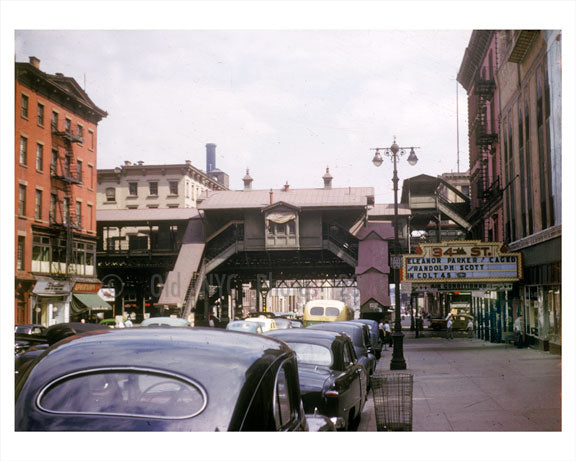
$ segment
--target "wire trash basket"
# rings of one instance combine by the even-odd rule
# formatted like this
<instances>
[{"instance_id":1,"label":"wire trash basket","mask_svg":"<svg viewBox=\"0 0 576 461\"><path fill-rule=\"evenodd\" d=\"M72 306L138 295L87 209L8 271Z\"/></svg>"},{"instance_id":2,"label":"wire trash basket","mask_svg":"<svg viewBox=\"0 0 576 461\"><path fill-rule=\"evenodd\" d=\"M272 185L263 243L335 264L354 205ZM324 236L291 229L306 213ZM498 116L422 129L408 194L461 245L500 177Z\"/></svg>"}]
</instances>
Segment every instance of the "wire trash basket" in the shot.
<instances>
[{"instance_id":1,"label":"wire trash basket","mask_svg":"<svg viewBox=\"0 0 576 461\"><path fill-rule=\"evenodd\" d=\"M413 401L413 374L406 372L390 372L388 371L375 374L371 377L371 387L373 392L377 431L412 431Z\"/></svg>"}]
</instances>

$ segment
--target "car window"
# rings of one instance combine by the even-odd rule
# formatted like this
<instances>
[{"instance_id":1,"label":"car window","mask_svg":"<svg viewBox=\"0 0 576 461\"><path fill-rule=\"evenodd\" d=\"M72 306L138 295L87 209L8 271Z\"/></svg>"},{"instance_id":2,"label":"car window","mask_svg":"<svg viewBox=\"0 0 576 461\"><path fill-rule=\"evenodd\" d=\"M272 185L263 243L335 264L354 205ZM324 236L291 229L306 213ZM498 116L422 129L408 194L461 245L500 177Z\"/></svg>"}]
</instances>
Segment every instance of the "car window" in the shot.
<instances>
[{"instance_id":1,"label":"car window","mask_svg":"<svg viewBox=\"0 0 576 461\"><path fill-rule=\"evenodd\" d=\"M299 401L297 403L295 396L300 394L292 387L295 379L294 375L291 382L289 378L290 372L288 368L288 362L285 362L279 369L276 377L274 401L274 417L277 430L286 430L297 418Z\"/></svg>"},{"instance_id":2,"label":"car window","mask_svg":"<svg viewBox=\"0 0 576 461\"><path fill-rule=\"evenodd\" d=\"M289 344L296 353L298 362L315 365L328 366L332 366L333 362L333 358L332 353L329 348L320 345L295 342Z\"/></svg>"},{"instance_id":3,"label":"car window","mask_svg":"<svg viewBox=\"0 0 576 461\"><path fill-rule=\"evenodd\" d=\"M98 369L64 376L50 383L40 392L37 403L42 410L53 413L102 414L120 416L134 416L177 419L189 418L198 415L205 408L207 400L206 393L200 385L182 377L148 370Z\"/></svg>"},{"instance_id":4,"label":"car window","mask_svg":"<svg viewBox=\"0 0 576 461\"><path fill-rule=\"evenodd\" d=\"M339 309L335 307L326 307L325 313L326 311L326 316L338 316L340 313L340 309Z\"/></svg>"},{"instance_id":5,"label":"car window","mask_svg":"<svg viewBox=\"0 0 576 461\"><path fill-rule=\"evenodd\" d=\"M310 310L310 315L321 316L324 314L324 308L320 306L316 307L312 307Z\"/></svg>"},{"instance_id":6,"label":"car window","mask_svg":"<svg viewBox=\"0 0 576 461\"><path fill-rule=\"evenodd\" d=\"M349 346L350 345L346 344L345 345L343 348L343 356L344 366L347 367L353 360L351 357L350 353Z\"/></svg>"}]
</instances>

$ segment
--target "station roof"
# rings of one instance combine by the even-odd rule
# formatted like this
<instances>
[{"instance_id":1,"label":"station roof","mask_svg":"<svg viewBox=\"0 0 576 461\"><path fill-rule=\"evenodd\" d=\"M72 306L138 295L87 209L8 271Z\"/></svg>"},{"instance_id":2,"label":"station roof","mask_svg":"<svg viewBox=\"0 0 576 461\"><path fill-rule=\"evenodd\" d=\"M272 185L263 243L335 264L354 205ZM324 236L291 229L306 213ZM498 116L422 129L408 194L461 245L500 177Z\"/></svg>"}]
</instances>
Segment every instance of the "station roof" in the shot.
<instances>
[{"instance_id":1,"label":"station roof","mask_svg":"<svg viewBox=\"0 0 576 461\"><path fill-rule=\"evenodd\" d=\"M185 220L201 217L197 208L152 208L150 209L123 209L101 210L96 210L96 216L97 222L110 222L165 221Z\"/></svg>"},{"instance_id":2,"label":"station roof","mask_svg":"<svg viewBox=\"0 0 576 461\"><path fill-rule=\"evenodd\" d=\"M198 209L203 210L232 209L262 209L279 202L283 202L292 206L302 208L331 207L357 207L366 206L373 203L374 197L374 188L370 187L326 188L290 189L286 191L282 189L262 190L216 191L210 191L208 197L198 204Z\"/></svg>"}]
</instances>

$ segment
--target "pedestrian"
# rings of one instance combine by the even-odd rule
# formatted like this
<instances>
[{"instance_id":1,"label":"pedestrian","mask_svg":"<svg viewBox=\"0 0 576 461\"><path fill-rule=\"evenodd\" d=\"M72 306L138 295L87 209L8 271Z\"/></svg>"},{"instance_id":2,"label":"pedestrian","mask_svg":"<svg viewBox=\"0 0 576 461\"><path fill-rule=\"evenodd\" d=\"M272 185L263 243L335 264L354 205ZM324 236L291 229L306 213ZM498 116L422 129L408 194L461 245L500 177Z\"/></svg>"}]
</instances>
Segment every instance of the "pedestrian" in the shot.
<instances>
[{"instance_id":1,"label":"pedestrian","mask_svg":"<svg viewBox=\"0 0 576 461\"><path fill-rule=\"evenodd\" d=\"M447 326L447 333L446 338L449 339L454 339L453 336L453 332L452 328L453 324L452 317L449 317L447 321L446 328Z\"/></svg>"},{"instance_id":2,"label":"pedestrian","mask_svg":"<svg viewBox=\"0 0 576 461\"><path fill-rule=\"evenodd\" d=\"M514 331L516 339L515 343L517 348L521 348L523 345L523 318L522 316L518 316L515 321L514 324Z\"/></svg>"},{"instance_id":3,"label":"pedestrian","mask_svg":"<svg viewBox=\"0 0 576 461\"><path fill-rule=\"evenodd\" d=\"M379 338L382 344L385 344L385 334L384 321L382 318L381 320L378 326L379 326Z\"/></svg>"},{"instance_id":4,"label":"pedestrian","mask_svg":"<svg viewBox=\"0 0 576 461\"><path fill-rule=\"evenodd\" d=\"M133 324L130 317L127 317L126 321L124 322L124 326L127 328L133 327Z\"/></svg>"},{"instance_id":5,"label":"pedestrian","mask_svg":"<svg viewBox=\"0 0 576 461\"><path fill-rule=\"evenodd\" d=\"M473 324L472 319L469 319L467 326L468 337L471 339L472 337L473 339L473 331L474 327Z\"/></svg>"},{"instance_id":6,"label":"pedestrian","mask_svg":"<svg viewBox=\"0 0 576 461\"><path fill-rule=\"evenodd\" d=\"M391 328L387 319L384 323L385 340L385 344L387 344L391 347L392 345L392 341Z\"/></svg>"},{"instance_id":7,"label":"pedestrian","mask_svg":"<svg viewBox=\"0 0 576 461\"><path fill-rule=\"evenodd\" d=\"M214 317L211 315L210 314L209 321L209 327L215 327Z\"/></svg>"},{"instance_id":8,"label":"pedestrian","mask_svg":"<svg viewBox=\"0 0 576 461\"><path fill-rule=\"evenodd\" d=\"M418 339L423 332L423 319L421 315L418 315L416 319L416 336Z\"/></svg>"}]
</instances>

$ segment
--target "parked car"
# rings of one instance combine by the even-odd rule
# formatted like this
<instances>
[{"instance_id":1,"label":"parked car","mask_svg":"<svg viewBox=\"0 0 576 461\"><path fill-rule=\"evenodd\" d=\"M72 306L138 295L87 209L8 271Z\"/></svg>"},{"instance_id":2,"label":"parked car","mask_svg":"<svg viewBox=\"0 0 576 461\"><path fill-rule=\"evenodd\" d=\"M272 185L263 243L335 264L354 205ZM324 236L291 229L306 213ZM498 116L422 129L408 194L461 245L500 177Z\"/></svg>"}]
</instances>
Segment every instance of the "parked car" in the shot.
<instances>
[{"instance_id":1,"label":"parked car","mask_svg":"<svg viewBox=\"0 0 576 461\"><path fill-rule=\"evenodd\" d=\"M296 352L298 363L298 372L303 403L305 412L310 413L317 411L321 414L330 417L337 427L342 429L356 428L359 422L366 398L366 384L367 376L365 370L358 362L350 336L338 332L304 329L274 330L265 334L284 341Z\"/></svg>"},{"instance_id":2,"label":"parked car","mask_svg":"<svg viewBox=\"0 0 576 461\"><path fill-rule=\"evenodd\" d=\"M263 335L251 335L211 328L164 328L152 327L95 331L65 339L47 349L16 381L15 404L15 430L20 431L305 431L308 426L301 399L295 352L283 342ZM325 417L311 416L312 426L317 429L334 429L334 425Z\"/></svg>"},{"instance_id":3,"label":"parked car","mask_svg":"<svg viewBox=\"0 0 576 461\"><path fill-rule=\"evenodd\" d=\"M370 337L371 343L375 356L377 360L381 358L381 352L383 344L379 333L379 324L377 321L369 319L356 319L354 320L350 320L350 322L357 323L368 325L370 332Z\"/></svg>"},{"instance_id":4,"label":"parked car","mask_svg":"<svg viewBox=\"0 0 576 461\"><path fill-rule=\"evenodd\" d=\"M15 325L15 334L41 335L45 334L46 327L40 324L26 324L22 325Z\"/></svg>"},{"instance_id":5,"label":"parked car","mask_svg":"<svg viewBox=\"0 0 576 461\"><path fill-rule=\"evenodd\" d=\"M241 320L237 320L231 322L226 325L226 330L239 331L247 333L262 334L263 332L262 328L259 322L248 322Z\"/></svg>"},{"instance_id":6,"label":"parked car","mask_svg":"<svg viewBox=\"0 0 576 461\"><path fill-rule=\"evenodd\" d=\"M142 321L140 324L141 327L158 326L184 327L190 326L190 323L186 319L174 317L152 317Z\"/></svg>"},{"instance_id":7,"label":"parked car","mask_svg":"<svg viewBox=\"0 0 576 461\"><path fill-rule=\"evenodd\" d=\"M291 324L291 328L303 328L303 323L301 321L297 320L290 320Z\"/></svg>"},{"instance_id":8,"label":"parked car","mask_svg":"<svg viewBox=\"0 0 576 461\"><path fill-rule=\"evenodd\" d=\"M359 362L365 369L369 377L374 372L376 365L376 359L369 344L366 339L367 333L366 329L369 328L365 325L361 325L346 321L337 322L335 321L310 325L306 328L341 332L349 335L352 341ZM368 380L367 387L369 387L369 378Z\"/></svg>"},{"instance_id":9,"label":"parked car","mask_svg":"<svg viewBox=\"0 0 576 461\"><path fill-rule=\"evenodd\" d=\"M292 324L291 320L284 318L280 318L278 317L274 319L274 321L277 329L287 329L292 328Z\"/></svg>"},{"instance_id":10,"label":"parked car","mask_svg":"<svg viewBox=\"0 0 576 461\"><path fill-rule=\"evenodd\" d=\"M28 344L28 347L24 348L20 344L20 350L15 357L15 374L17 375L22 373L32 360L38 357L50 346L65 338L81 333L95 331L109 330L108 326L90 323L74 322L57 323L45 329L44 335L28 335L29 340L34 337L34 341ZM16 335L16 349L19 350L19 339L23 335Z\"/></svg>"},{"instance_id":11,"label":"parked car","mask_svg":"<svg viewBox=\"0 0 576 461\"><path fill-rule=\"evenodd\" d=\"M275 319L262 315L261 316L255 317L249 317L244 319L244 321L251 322L255 322L260 324L262 328L263 331L266 332L277 328Z\"/></svg>"}]
</instances>

